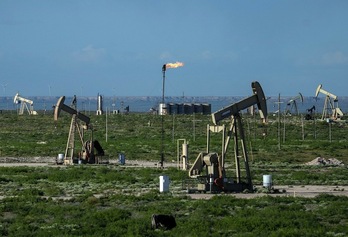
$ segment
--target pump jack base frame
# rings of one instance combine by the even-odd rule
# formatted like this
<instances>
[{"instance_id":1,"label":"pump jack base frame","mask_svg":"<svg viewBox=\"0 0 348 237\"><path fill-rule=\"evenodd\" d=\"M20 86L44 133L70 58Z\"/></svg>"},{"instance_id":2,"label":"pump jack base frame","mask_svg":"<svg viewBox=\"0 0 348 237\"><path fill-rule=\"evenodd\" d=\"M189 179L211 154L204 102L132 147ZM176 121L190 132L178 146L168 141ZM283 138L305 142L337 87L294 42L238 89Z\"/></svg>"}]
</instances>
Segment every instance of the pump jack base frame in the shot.
<instances>
[{"instance_id":1,"label":"pump jack base frame","mask_svg":"<svg viewBox=\"0 0 348 237\"><path fill-rule=\"evenodd\" d=\"M194 188L187 189L188 193L198 193L196 192L203 193L219 193L223 192L228 193L240 193L246 191L244 190L248 190L248 192L250 192L247 187L249 186L243 184L239 184L235 183L236 184L229 183L227 186L226 184L224 189L222 189L214 185L211 191L210 189L210 185L208 184L198 184L196 189Z\"/></svg>"},{"instance_id":2,"label":"pump jack base frame","mask_svg":"<svg viewBox=\"0 0 348 237\"><path fill-rule=\"evenodd\" d=\"M222 182L221 184L217 184L217 182L210 183L206 176L200 176L196 178L197 183L192 183L193 179L188 179L186 180L187 192L190 193L233 193L252 192L250 189L250 185L246 183L237 183L228 181L226 182ZM226 179L230 180L232 179L228 178Z\"/></svg>"}]
</instances>

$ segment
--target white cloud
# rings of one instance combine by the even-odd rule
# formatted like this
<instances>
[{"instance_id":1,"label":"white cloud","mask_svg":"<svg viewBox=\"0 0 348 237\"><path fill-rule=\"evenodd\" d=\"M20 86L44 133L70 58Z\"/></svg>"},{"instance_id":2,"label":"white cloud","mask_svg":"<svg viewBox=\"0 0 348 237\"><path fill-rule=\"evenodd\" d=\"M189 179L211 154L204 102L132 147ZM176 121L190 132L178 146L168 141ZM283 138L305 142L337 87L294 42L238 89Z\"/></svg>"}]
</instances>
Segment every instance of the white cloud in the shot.
<instances>
[{"instance_id":1,"label":"white cloud","mask_svg":"<svg viewBox=\"0 0 348 237\"><path fill-rule=\"evenodd\" d=\"M201 53L202 60L203 59L212 59L214 56L212 52L208 50L204 51Z\"/></svg>"},{"instance_id":2,"label":"white cloud","mask_svg":"<svg viewBox=\"0 0 348 237\"><path fill-rule=\"evenodd\" d=\"M236 53L231 51L230 52L226 52L225 56L226 58L226 59L234 61L238 59L239 57L240 56Z\"/></svg>"},{"instance_id":3,"label":"white cloud","mask_svg":"<svg viewBox=\"0 0 348 237\"><path fill-rule=\"evenodd\" d=\"M324 54L321 58L321 64L326 65L330 65L347 64L348 62L348 56L343 53L344 52L337 51L336 52L332 52Z\"/></svg>"},{"instance_id":4,"label":"white cloud","mask_svg":"<svg viewBox=\"0 0 348 237\"><path fill-rule=\"evenodd\" d=\"M336 51L334 52L330 52L319 55L310 55L302 56L301 58L297 59L296 63L301 66L338 66L347 65L348 63L348 55L347 55L340 51Z\"/></svg>"},{"instance_id":5,"label":"white cloud","mask_svg":"<svg viewBox=\"0 0 348 237\"><path fill-rule=\"evenodd\" d=\"M159 57L161 60L170 59L172 57L171 53L167 52L162 52Z\"/></svg>"},{"instance_id":6,"label":"white cloud","mask_svg":"<svg viewBox=\"0 0 348 237\"><path fill-rule=\"evenodd\" d=\"M95 48L91 45L86 46L86 47L79 51L74 52L73 55L74 58L79 61L86 62L96 62L102 59L105 55L105 49L103 48Z\"/></svg>"},{"instance_id":7,"label":"white cloud","mask_svg":"<svg viewBox=\"0 0 348 237\"><path fill-rule=\"evenodd\" d=\"M206 60L226 60L234 60L238 59L238 54L235 54L237 53L231 51L219 52L214 52L209 50L205 50L200 53L200 58Z\"/></svg>"}]
</instances>

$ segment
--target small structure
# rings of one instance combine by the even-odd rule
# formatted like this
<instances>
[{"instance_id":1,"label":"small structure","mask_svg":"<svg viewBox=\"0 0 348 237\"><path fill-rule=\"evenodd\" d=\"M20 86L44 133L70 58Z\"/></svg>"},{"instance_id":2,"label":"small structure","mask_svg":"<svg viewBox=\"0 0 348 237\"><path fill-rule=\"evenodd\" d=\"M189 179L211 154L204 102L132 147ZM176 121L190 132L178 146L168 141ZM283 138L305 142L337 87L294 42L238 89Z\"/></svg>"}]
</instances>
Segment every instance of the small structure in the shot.
<instances>
[{"instance_id":1,"label":"small structure","mask_svg":"<svg viewBox=\"0 0 348 237\"><path fill-rule=\"evenodd\" d=\"M103 99L102 95L98 94L97 99L97 108L96 115L102 115L103 113Z\"/></svg>"},{"instance_id":2,"label":"small structure","mask_svg":"<svg viewBox=\"0 0 348 237\"><path fill-rule=\"evenodd\" d=\"M182 168L182 170L187 170L188 166L188 147L189 145L186 139L177 139L177 165L178 169ZM180 147L180 142L181 144L181 150Z\"/></svg>"}]
</instances>

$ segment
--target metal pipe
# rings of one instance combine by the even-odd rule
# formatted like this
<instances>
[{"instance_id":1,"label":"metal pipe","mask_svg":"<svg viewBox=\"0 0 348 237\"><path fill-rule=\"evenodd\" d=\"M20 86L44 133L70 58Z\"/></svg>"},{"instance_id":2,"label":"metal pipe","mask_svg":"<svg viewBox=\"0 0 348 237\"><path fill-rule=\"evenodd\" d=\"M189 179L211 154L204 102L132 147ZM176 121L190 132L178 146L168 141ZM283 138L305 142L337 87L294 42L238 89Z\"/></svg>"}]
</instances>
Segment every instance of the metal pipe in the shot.
<instances>
[{"instance_id":1,"label":"metal pipe","mask_svg":"<svg viewBox=\"0 0 348 237\"><path fill-rule=\"evenodd\" d=\"M164 97L165 81L165 77L166 65L165 63L162 67L163 80L162 87L162 104L161 109L162 107L161 116L161 158L160 165L161 163L161 168L163 168L164 156L164 120L163 115L164 117L163 111L164 101Z\"/></svg>"}]
</instances>

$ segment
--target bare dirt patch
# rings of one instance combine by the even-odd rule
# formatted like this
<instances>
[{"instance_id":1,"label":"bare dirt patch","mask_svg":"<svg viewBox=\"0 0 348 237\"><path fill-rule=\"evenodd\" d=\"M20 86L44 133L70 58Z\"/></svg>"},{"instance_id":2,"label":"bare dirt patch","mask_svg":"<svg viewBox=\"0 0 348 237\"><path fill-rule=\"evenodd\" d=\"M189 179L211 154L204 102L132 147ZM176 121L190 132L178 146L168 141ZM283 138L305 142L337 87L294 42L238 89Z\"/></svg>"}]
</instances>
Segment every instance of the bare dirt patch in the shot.
<instances>
[{"instance_id":1,"label":"bare dirt patch","mask_svg":"<svg viewBox=\"0 0 348 237\"><path fill-rule=\"evenodd\" d=\"M313 160L309 162L305 163L305 165L317 166L321 165L326 166L324 165L339 166L344 166L344 163L341 161L335 158L329 158L327 159L322 157L318 157Z\"/></svg>"}]
</instances>

